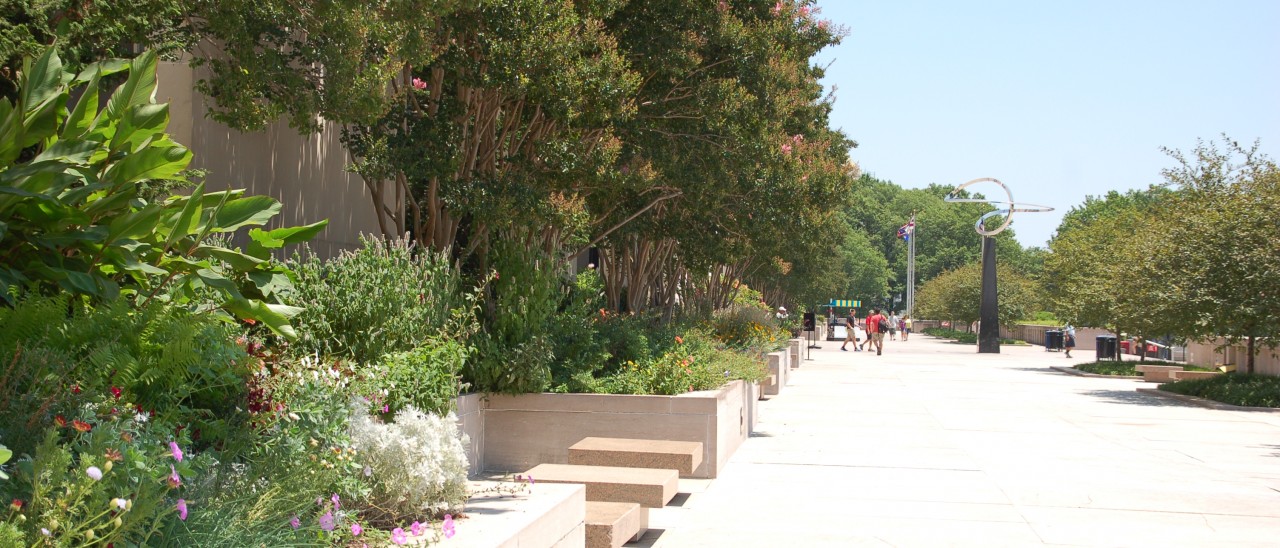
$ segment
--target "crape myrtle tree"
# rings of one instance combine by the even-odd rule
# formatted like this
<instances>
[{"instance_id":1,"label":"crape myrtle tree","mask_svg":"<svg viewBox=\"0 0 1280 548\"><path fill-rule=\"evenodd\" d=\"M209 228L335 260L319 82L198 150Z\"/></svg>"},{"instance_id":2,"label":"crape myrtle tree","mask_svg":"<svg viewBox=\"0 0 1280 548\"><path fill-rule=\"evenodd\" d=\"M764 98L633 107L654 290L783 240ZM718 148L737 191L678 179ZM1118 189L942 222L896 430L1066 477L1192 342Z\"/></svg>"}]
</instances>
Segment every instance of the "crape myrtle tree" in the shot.
<instances>
[{"instance_id":1,"label":"crape myrtle tree","mask_svg":"<svg viewBox=\"0 0 1280 548\"><path fill-rule=\"evenodd\" d=\"M1273 349L1280 340L1280 268L1280 224L1275 213L1280 210L1280 171L1274 161L1259 152L1258 142L1246 147L1224 136L1224 144L1200 142L1189 156L1177 151L1168 151L1178 164L1162 173L1167 181L1180 190L1162 216L1169 220L1162 251L1153 257L1156 268L1166 273L1170 296L1185 313L1183 325L1196 338L1222 337L1228 343L1246 342L1248 353L1245 372L1253 373L1259 344Z\"/></svg>"},{"instance_id":2,"label":"crape myrtle tree","mask_svg":"<svg viewBox=\"0 0 1280 548\"><path fill-rule=\"evenodd\" d=\"M194 37L187 23L188 3L180 0L133 0L125 3L115 0L8 0L0 3L0 97L15 100L24 57L36 58L55 42L62 62L68 70L77 71L89 64L106 59L132 57L143 49L155 51L163 58L174 58L190 46Z\"/></svg>"},{"instance_id":3,"label":"crape myrtle tree","mask_svg":"<svg viewBox=\"0 0 1280 548\"><path fill-rule=\"evenodd\" d=\"M707 311L730 303L737 280L759 280L758 272L775 279L788 277L801 262L836 256L831 245L823 249L788 248L788 243L834 227L833 206L843 201L851 172L846 150L854 144L826 127L830 108L817 82L822 72L808 63L814 53L838 39L837 31L815 17L811 3L743 2L712 3L683 0L631 2L607 21L630 65L641 77L635 116L617 128L622 142L619 171L646 176L650 186L624 199L641 208L656 189L673 198L654 207L650 213L600 241L609 306L631 310L674 307L677 288L686 305ZM775 286L767 291L780 296Z\"/></svg>"}]
</instances>

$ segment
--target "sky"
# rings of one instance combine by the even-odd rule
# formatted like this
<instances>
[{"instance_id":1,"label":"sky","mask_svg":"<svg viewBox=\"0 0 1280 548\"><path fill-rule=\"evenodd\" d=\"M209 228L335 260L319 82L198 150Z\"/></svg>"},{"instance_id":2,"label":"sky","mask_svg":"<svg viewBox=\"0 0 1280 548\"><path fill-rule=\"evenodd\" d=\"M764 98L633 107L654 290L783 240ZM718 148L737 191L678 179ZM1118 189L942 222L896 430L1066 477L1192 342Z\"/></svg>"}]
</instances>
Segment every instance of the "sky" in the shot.
<instances>
[{"instance_id":1,"label":"sky","mask_svg":"<svg viewBox=\"0 0 1280 548\"><path fill-rule=\"evenodd\" d=\"M1191 151L1199 139L1221 141L1223 133L1243 145L1259 139L1262 151L1276 160L1280 147L1280 0L1160 1L987 1L957 2L818 0L819 16L848 31L841 44L821 52L814 61L828 70L823 82L835 97L831 124L859 143L850 155L866 173L911 189L935 183L958 185L976 178L993 177L1009 185L1016 202L1055 207L1051 213L1015 213L1012 229L1023 246L1045 246L1066 212L1093 196L1162 183L1160 171L1175 164L1160 147ZM969 187L991 198L1001 193L996 186Z\"/></svg>"}]
</instances>

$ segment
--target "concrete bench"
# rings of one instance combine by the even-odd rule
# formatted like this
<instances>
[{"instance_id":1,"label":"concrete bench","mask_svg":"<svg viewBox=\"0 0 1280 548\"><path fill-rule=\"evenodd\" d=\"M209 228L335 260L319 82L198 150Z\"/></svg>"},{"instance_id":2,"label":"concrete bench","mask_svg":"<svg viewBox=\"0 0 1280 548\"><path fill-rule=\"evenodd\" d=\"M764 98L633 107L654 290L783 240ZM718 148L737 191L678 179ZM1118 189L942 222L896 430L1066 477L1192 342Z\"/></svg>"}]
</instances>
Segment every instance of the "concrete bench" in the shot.
<instances>
[{"instance_id":1,"label":"concrete bench","mask_svg":"<svg viewBox=\"0 0 1280 548\"><path fill-rule=\"evenodd\" d=\"M672 470L544 463L524 472L537 482L585 484L587 501L610 502L631 502L647 508L662 508L675 496L678 486L679 472Z\"/></svg>"},{"instance_id":2,"label":"concrete bench","mask_svg":"<svg viewBox=\"0 0 1280 548\"><path fill-rule=\"evenodd\" d=\"M1152 365L1144 364L1138 364L1134 368L1143 374L1143 380L1147 382L1171 382L1175 380L1174 373L1183 371L1183 366Z\"/></svg>"},{"instance_id":3,"label":"concrete bench","mask_svg":"<svg viewBox=\"0 0 1280 548\"><path fill-rule=\"evenodd\" d=\"M1222 374L1216 371L1181 370L1172 372L1172 380L1184 380L1209 378Z\"/></svg>"},{"instance_id":4,"label":"concrete bench","mask_svg":"<svg viewBox=\"0 0 1280 548\"><path fill-rule=\"evenodd\" d=\"M633 503L588 501L586 505L586 548L619 548L631 540L637 540L645 531L647 519L648 509Z\"/></svg>"},{"instance_id":5,"label":"concrete bench","mask_svg":"<svg viewBox=\"0 0 1280 548\"><path fill-rule=\"evenodd\" d=\"M699 442L593 437L587 437L569 447L568 464L585 465L677 470L682 477L689 477L702 462L703 445Z\"/></svg>"}]
</instances>

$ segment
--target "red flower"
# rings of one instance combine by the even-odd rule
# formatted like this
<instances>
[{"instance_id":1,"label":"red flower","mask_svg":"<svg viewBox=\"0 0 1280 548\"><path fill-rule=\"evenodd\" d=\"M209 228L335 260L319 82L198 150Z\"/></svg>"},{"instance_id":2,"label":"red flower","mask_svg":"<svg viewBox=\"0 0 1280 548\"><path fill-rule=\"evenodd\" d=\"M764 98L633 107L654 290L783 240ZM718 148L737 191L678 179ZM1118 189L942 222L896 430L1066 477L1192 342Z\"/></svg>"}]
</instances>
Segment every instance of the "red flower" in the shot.
<instances>
[{"instance_id":1,"label":"red flower","mask_svg":"<svg viewBox=\"0 0 1280 548\"><path fill-rule=\"evenodd\" d=\"M110 391L114 398L118 399L121 397L122 393L121 389L117 387L114 386L110 387Z\"/></svg>"},{"instance_id":2,"label":"red flower","mask_svg":"<svg viewBox=\"0 0 1280 548\"><path fill-rule=\"evenodd\" d=\"M18 499L13 499L11 503L11 508L15 511L20 511L24 504L22 500Z\"/></svg>"},{"instance_id":3,"label":"red flower","mask_svg":"<svg viewBox=\"0 0 1280 548\"><path fill-rule=\"evenodd\" d=\"M92 425L77 419L72 421L73 428L80 432L88 432L92 430Z\"/></svg>"},{"instance_id":4,"label":"red flower","mask_svg":"<svg viewBox=\"0 0 1280 548\"><path fill-rule=\"evenodd\" d=\"M74 394L78 394L82 391L78 384L73 384L72 389L72 393Z\"/></svg>"},{"instance_id":5,"label":"red flower","mask_svg":"<svg viewBox=\"0 0 1280 548\"><path fill-rule=\"evenodd\" d=\"M245 318L244 321L246 324L251 325L251 326L256 324L258 322L257 321L251 318Z\"/></svg>"},{"instance_id":6,"label":"red flower","mask_svg":"<svg viewBox=\"0 0 1280 548\"><path fill-rule=\"evenodd\" d=\"M60 428L66 427L67 423L66 418L61 415L55 415L54 420L55 424Z\"/></svg>"},{"instance_id":7,"label":"red flower","mask_svg":"<svg viewBox=\"0 0 1280 548\"><path fill-rule=\"evenodd\" d=\"M682 344L684 341L682 337L676 335L675 340L678 344Z\"/></svg>"}]
</instances>

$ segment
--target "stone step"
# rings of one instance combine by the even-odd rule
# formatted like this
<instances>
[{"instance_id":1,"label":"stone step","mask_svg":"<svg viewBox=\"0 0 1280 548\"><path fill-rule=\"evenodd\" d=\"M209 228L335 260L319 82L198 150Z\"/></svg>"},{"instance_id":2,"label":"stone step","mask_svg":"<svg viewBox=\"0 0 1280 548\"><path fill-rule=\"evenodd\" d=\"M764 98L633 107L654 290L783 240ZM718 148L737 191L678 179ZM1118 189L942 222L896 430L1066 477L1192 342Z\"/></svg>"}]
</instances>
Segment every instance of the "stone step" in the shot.
<instances>
[{"instance_id":1,"label":"stone step","mask_svg":"<svg viewBox=\"0 0 1280 548\"><path fill-rule=\"evenodd\" d=\"M569 464L661 469L673 469L678 471L681 477L689 477L702 462L703 446L701 442L617 438L587 437L570 447L568 456Z\"/></svg>"},{"instance_id":2,"label":"stone step","mask_svg":"<svg viewBox=\"0 0 1280 548\"><path fill-rule=\"evenodd\" d=\"M536 482L567 483L577 483L586 485L586 499L590 501L611 502L632 502L648 508L662 508L676 495L679 475L677 470L654 469L543 463L527 471L525 475L532 476Z\"/></svg>"},{"instance_id":3,"label":"stone step","mask_svg":"<svg viewBox=\"0 0 1280 548\"><path fill-rule=\"evenodd\" d=\"M648 510L635 503L588 501L586 505L586 548L619 548L627 542L636 538L644 533L642 526L642 513L647 515Z\"/></svg>"},{"instance_id":4,"label":"stone step","mask_svg":"<svg viewBox=\"0 0 1280 548\"><path fill-rule=\"evenodd\" d=\"M1152 364L1137 364L1134 369L1143 374L1143 380L1147 382L1169 382L1175 380L1173 374L1183 370L1182 366L1150 365Z\"/></svg>"}]
</instances>

